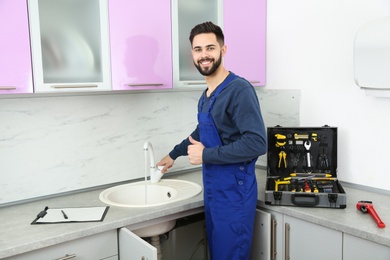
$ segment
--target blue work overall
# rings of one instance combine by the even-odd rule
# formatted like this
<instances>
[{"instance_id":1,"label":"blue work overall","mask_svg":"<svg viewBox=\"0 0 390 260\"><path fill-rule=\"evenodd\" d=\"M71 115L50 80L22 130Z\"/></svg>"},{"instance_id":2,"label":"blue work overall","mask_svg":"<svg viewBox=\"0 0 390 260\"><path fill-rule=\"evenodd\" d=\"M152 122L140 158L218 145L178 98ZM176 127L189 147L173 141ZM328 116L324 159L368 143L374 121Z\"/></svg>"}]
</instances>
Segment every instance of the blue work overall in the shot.
<instances>
[{"instance_id":1,"label":"blue work overall","mask_svg":"<svg viewBox=\"0 0 390 260\"><path fill-rule=\"evenodd\" d=\"M213 164L203 163L204 204L205 210L207 238L211 260L243 260L249 259L257 198L257 184L254 172L255 164L256 159L249 162L228 164ZM200 103L198 118L200 133L200 142L207 148L222 146L221 140L210 112L216 99L220 93L231 80L237 76L231 73L223 83L216 89L216 93L211 97L207 112L203 112L204 95ZM226 111L220 111L221 114Z\"/></svg>"}]
</instances>

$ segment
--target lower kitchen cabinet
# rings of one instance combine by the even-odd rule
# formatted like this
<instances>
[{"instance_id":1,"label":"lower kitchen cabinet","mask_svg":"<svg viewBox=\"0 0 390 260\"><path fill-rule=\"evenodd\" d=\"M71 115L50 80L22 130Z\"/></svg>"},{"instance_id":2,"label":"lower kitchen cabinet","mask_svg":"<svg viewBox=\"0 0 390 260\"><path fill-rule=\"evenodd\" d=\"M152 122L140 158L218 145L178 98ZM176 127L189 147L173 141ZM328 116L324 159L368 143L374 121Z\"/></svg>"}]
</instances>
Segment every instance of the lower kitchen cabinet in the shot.
<instances>
[{"instance_id":1,"label":"lower kitchen cabinet","mask_svg":"<svg viewBox=\"0 0 390 260\"><path fill-rule=\"evenodd\" d=\"M204 216L204 212L198 214L192 215L177 219L175 227L167 233L151 237L142 238L135 234L136 232L132 232L129 228L125 227L118 230L119 246L119 259L131 259L157 260L161 259L178 260L188 259L195 260L202 260L209 259L208 256Z\"/></svg>"},{"instance_id":2,"label":"lower kitchen cabinet","mask_svg":"<svg viewBox=\"0 0 390 260\"><path fill-rule=\"evenodd\" d=\"M270 260L282 260L286 259L293 260L310 260L314 259L319 260L342 260L342 241L343 236L342 232L337 231L315 224L276 212L268 210L263 210L271 214L272 221L270 226L271 228L271 238L270 236L271 245ZM263 242L259 241L254 243L258 244Z\"/></svg>"},{"instance_id":3,"label":"lower kitchen cabinet","mask_svg":"<svg viewBox=\"0 0 390 260\"><path fill-rule=\"evenodd\" d=\"M320 260L327 260L331 259L333 260L342 259L342 232L337 231L318 225L294 218L288 216L284 216L284 221L283 225L284 231L284 242L286 259L295 260L309 260L313 259Z\"/></svg>"},{"instance_id":4,"label":"lower kitchen cabinet","mask_svg":"<svg viewBox=\"0 0 390 260\"><path fill-rule=\"evenodd\" d=\"M378 244L370 241L350 235L344 233L343 256L343 260L356 260L365 259L386 260L390 260L390 247L383 245Z\"/></svg>"},{"instance_id":5,"label":"lower kitchen cabinet","mask_svg":"<svg viewBox=\"0 0 390 260\"><path fill-rule=\"evenodd\" d=\"M122 228L118 230L119 248L119 253L120 259L138 259L157 260L157 248L153 246L126 228Z\"/></svg>"},{"instance_id":6,"label":"lower kitchen cabinet","mask_svg":"<svg viewBox=\"0 0 390 260\"><path fill-rule=\"evenodd\" d=\"M67 259L88 260L92 259L97 260L118 260L118 247L117 230L113 230L102 233L78 239L63 243L53 246L37 250L7 258L7 260L21 260L44 259Z\"/></svg>"},{"instance_id":7,"label":"lower kitchen cabinet","mask_svg":"<svg viewBox=\"0 0 390 260\"><path fill-rule=\"evenodd\" d=\"M253 234L252 246L251 251L250 260L267 260L271 259L271 249L274 244L274 240L273 242L271 233L272 227L272 223L273 223L271 214L267 212L257 209L256 212L254 229Z\"/></svg>"}]
</instances>

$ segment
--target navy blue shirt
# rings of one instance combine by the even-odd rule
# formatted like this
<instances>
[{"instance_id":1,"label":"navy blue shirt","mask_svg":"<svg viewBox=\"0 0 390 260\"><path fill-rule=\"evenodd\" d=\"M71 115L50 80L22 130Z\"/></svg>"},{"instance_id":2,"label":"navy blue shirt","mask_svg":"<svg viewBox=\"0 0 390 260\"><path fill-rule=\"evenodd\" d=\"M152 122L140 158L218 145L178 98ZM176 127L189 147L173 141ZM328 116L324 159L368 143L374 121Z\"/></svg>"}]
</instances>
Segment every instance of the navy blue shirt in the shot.
<instances>
[{"instance_id":1,"label":"navy blue shirt","mask_svg":"<svg viewBox=\"0 0 390 260\"><path fill-rule=\"evenodd\" d=\"M253 160L266 153L267 148L265 127L261 113L259 102L254 88L248 81L241 77L237 77L224 88L217 98L211 111L212 118L217 129L223 146L203 149L203 163L222 164L246 162ZM169 153L170 157L175 160L180 156L188 155L187 148L190 143L187 137ZM198 111L203 95L205 99L203 110L207 110L211 96L215 93L215 91L207 98L205 89L198 103ZM199 141L199 126L190 134L194 139Z\"/></svg>"}]
</instances>

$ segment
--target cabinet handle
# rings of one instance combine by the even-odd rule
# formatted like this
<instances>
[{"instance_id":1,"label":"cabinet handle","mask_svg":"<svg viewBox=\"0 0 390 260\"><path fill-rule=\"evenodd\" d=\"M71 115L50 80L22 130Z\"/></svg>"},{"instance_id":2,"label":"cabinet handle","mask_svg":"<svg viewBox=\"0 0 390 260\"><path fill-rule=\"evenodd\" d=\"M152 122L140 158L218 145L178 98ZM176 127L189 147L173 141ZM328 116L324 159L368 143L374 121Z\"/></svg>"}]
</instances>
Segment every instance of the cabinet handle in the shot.
<instances>
[{"instance_id":1,"label":"cabinet handle","mask_svg":"<svg viewBox=\"0 0 390 260\"><path fill-rule=\"evenodd\" d=\"M18 89L14 86L0 86L0 90L15 90Z\"/></svg>"},{"instance_id":2,"label":"cabinet handle","mask_svg":"<svg viewBox=\"0 0 390 260\"><path fill-rule=\"evenodd\" d=\"M68 89L77 88L96 88L99 86L97 85L55 85L53 86L52 87L52 88L61 89L65 89L70 88Z\"/></svg>"},{"instance_id":3,"label":"cabinet handle","mask_svg":"<svg viewBox=\"0 0 390 260\"><path fill-rule=\"evenodd\" d=\"M290 225L287 223L285 223L285 260L290 260Z\"/></svg>"},{"instance_id":4,"label":"cabinet handle","mask_svg":"<svg viewBox=\"0 0 390 260\"><path fill-rule=\"evenodd\" d=\"M165 84L161 83L140 83L138 84L127 84L127 86L132 87L137 87L152 86L162 86Z\"/></svg>"},{"instance_id":5,"label":"cabinet handle","mask_svg":"<svg viewBox=\"0 0 390 260\"><path fill-rule=\"evenodd\" d=\"M277 221L274 219L272 219L271 222L271 260L275 260L276 258L277 253L276 248L276 231Z\"/></svg>"},{"instance_id":6,"label":"cabinet handle","mask_svg":"<svg viewBox=\"0 0 390 260\"><path fill-rule=\"evenodd\" d=\"M200 81L198 82L185 82L185 84L190 85L206 85L206 82L204 81ZM258 80L250 80L252 81L248 81L252 84L259 84L262 82Z\"/></svg>"},{"instance_id":7,"label":"cabinet handle","mask_svg":"<svg viewBox=\"0 0 390 260\"><path fill-rule=\"evenodd\" d=\"M76 257L76 254L69 254L71 255L67 254L65 256L57 259L55 260L64 260L71 259Z\"/></svg>"},{"instance_id":8,"label":"cabinet handle","mask_svg":"<svg viewBox=\"0 0 390 260\"><path fill-rule=\"evenodd\" d=\"M185 82L186 85L206 85L206 82L204 81L195 82L197 81L193 82Z\"/></svg>"},{"instance_id":9,"label":"cabinet handle","mask_svg":"<svg viewBox=\"0 0 390 260\"><path fill-rule=\"evenodd\" d=\"M259 84L262 82L258 80L250 80L249 82L252 84Z\"/></svg>"}]
</instances>

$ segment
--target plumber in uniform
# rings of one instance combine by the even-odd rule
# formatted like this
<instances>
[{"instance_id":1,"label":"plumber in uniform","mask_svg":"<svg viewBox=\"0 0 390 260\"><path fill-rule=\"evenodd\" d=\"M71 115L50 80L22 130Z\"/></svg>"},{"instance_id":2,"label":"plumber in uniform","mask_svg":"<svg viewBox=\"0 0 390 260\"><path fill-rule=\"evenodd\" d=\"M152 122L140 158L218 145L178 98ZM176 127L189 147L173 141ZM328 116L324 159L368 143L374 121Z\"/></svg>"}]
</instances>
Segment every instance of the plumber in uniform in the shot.
<instances>
[{"instance_id":1,"label":"plumber in uniform","mask_svg":"<svg viewBox=\"0 0 390 260\"><path fill-rule=\"evenodd\" d=\"M204 203L208 244L211 260L225 260L248 259L250 254L257 198L257 183L255 173L255 163L258 157L266 153L266 134L258 99L253 86L245 79L225 69L222 60L227 52L227 47L224 43L224 35L220 27L210 22L206 22L193 27L189 37L191 44L194 65L205 78L208 87L202 94L198 103L198 125L190 136L174 147L175 148L156 165L163 166L162 173L173 166L174 160L180 156L188 155L190 163L194 165L202 164L204 193ZM242 53L242 55L252 55L249 53Z\"/></svg>"}]
</instances>

